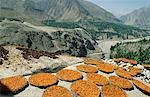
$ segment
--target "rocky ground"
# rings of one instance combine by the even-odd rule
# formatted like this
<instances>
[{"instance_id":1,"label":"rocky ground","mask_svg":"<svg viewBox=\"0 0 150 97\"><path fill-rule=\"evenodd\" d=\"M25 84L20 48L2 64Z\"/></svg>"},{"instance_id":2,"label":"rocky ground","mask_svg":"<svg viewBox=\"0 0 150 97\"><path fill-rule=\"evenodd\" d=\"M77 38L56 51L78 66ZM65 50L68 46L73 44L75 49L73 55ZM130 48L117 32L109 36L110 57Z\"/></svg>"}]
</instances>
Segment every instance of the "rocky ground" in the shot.
<instances>
[{"instance_id":1,"label":"rocky ground","mask_svg":"<svg viewBox=\"0 0 150 97\"><path fill-rule=\"evenodd\" d=\"M4 48L8 50L10 52L7 54L8 58L7 60L3 60L3 64L1 66L0 64L0 69L1 73L0 74L0 78L6 77L9 76L21 74L22 75L26 75L31 74L36 72L47 71L47 70L51 72L56 72L58 70L70 65L76 64L76 63L84 61L82 60L84 59L73 57L71 57L67 55L57 55L57 57L53 59L54 58L42 55L41 56L41 57L37 54L38 50L35 55L35 52L29 53L25 52L26 55L24 55L24 52L18 49L16 49L16 46L5 46ZM53 55L52 55L53 57L55 56ZM33 56L31 55L34 54ZM47 54L48 55L48 51ZM37 58L38 56L39 58ZM30 55L27 55L28 54ZM27 58L29 59L26 59Z\"/></svg>"},{"instance_id":2,"label":"rocky ground","mask_svg":"<svg viewBox=\"0 0 150 97\"><path fill-rule=\"evenodd\" d=\"M150 89L150 71L143 66L139 64L135 61L122 58L120 59L101 59L97 60L93 59L93 60L86 58L73 57L65 55L53 55L57 57L56 58L49 56L42 56L42 55L38 58L33 55L30 53L27 60L24 58L22 52L23 54L23 50L16 49L16 47L10 46L5 46L4 49L9 51L9 53L5 56L7 56L7 60L3 60L3 64L1 65L0 66L0 83L1 81L0 88L2 94L3 87L2 84L4 79L10 77L14 76L21 75L29 81L29 86L26 86L24 90L18 92L13 95L6 95L0 94L0 97L42 97L43 94L45 90L45 88L40 88L37 86L32 85L29 79L30 79L31 75L37 73L46 72L50 73L55 76L59 78L57 85L57 86L61 86L64 87L69 90L73 97L77 97L77 93L80 96L85 93L83 91L79 93L72 88L71 89L72 84L78 80L77 78L72 81L63 80L62 78L58 77L58 73L61 69L65 70L63 69L73 70L78 72L83 76L79 78L80 79L87 80L88 82L87 75L88 73L95 72L95 74L101 75L105 77L108 81L109 85L113 83L109 80L111 76L120 76L120 78L123 78L130 82L133 88L131 89L122 89L120 88L122 93L123 93L129 97L149 97ZM103 87L104 89L105 85L98 85L92 87L99 90L99 92L94 92L105 97L104 94ZM71 74L64 75L66 79L69 78L73 78L77 77L76 75L72 76L69 76L73 74L69 73ZM135 82L137 82L133 80L138 80L142 82L144 84L139 84L140 87L137 87ZM78 68L76 67L80 65L85 65L85 67L83 68ZM87 67L87 66L91 66L95 68L97 69L95 69ZM81 89L86 88L88 92L89 90L90 89L85 87ZM85 95L84 95L83 97L90 97ZM47 82L44 82L40 84L43 84ZM126 83L122 84L126 86ZM20 84L18 84L13 85L16 86ZM97 96L91 96L94 97L99 97ZM93 91L92 93L89 95L92 95ZM14 80L10 81L13 82ZM79 88L81 88L80 85ZM61 73L64 74L66 73ZM94 91L96 90L91 90ZM147 92L142 92L145 91Z\"/></svg>"}]
</instances>

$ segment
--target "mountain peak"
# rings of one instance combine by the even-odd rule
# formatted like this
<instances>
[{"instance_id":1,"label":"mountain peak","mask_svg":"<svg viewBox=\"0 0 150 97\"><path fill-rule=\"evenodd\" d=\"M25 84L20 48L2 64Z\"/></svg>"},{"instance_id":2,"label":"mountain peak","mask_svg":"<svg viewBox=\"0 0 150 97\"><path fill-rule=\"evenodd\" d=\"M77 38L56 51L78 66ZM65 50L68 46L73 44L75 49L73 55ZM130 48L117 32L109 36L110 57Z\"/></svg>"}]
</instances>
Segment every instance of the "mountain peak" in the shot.
<instances>
[{"instance_id":1,"label":"mountain peak","mask_svg":"<svg viewBox=\"0 0 150 97\"><path fill-rule=\"evenodd\" d=\"M12 0L0 0L1 3L0 10L4 10L7 12L8 9L11 9L12 13L13 12L24 14L24 16L30 17L39 21L48 20L58 20L73 21L77 21L81 19L99 19L105 21L114 22L118 22L119 20L111 13L96 5L91 2L90 2L86 0Z\"/></svg>"},{"instance_id":2,"label":"mountain peak","mask_svg":"<svg viewBox=\"0 0 150 97\"><path fill-rule=\"evenodd\" d=\"M120 18L125 24L138 26L143 27L150 27L150 13L149 15L150 11L150 5L143 7L139 9L137 9L132 12L128 14L123 16Z\"/></svg>"}]
</instances>

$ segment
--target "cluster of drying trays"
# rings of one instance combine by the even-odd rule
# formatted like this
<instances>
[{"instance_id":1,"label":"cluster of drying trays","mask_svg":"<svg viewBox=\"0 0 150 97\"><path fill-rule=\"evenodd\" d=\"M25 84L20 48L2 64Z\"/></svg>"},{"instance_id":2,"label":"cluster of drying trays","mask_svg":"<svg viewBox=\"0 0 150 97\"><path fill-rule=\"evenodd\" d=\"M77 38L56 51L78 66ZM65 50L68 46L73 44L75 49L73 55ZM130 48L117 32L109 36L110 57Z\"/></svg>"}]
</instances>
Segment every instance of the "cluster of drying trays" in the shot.
<instances>
[{"instance_id":1,"label":"cluster of drying trays","mask_svg":"<svg viewBox=\"0 0 150 97\"><path fill-rule=\"evenodd\" d=\"M134 79L134 75L135 76L143 71L139 69L134 67L129 67L129 71L127 71L123 68L106 63L103 62L99 60L87 60L82 64L75 67L79 71L67 69L63 69L57 72L56 75L49 73L38 73L30 76L28 80L22 76L20 75L7 78L4 78L0 80L0 92L6 94L10 93L15 94L20 92L28 86L29 84L36 87L42 88L46 88L44 92L43 93L43 97L74 97L74 95L81 97L99 97L100 95L103 97L128 97L128 96L124 90L130 90L134 89L133 86L134 85L140 90L147 95L149 95L150 93L150 87L142 82ZM71 91L70 91L64 87L60 86L57 85L60 79L62 81L72 82L71 86L70 87ZM105 73L110 73L114 72L119 76L111 76L108 78L104 76L97 73L99 70ZM118 62L121 60L135 64L136 62L130 60L130 61L126 59L117 59L116 62ZM86 74L86 80L83 80L83 76L81 72L87 73ZM99 89L98 86L102 86L102 89Z\"/></svg>"}]
</instances>

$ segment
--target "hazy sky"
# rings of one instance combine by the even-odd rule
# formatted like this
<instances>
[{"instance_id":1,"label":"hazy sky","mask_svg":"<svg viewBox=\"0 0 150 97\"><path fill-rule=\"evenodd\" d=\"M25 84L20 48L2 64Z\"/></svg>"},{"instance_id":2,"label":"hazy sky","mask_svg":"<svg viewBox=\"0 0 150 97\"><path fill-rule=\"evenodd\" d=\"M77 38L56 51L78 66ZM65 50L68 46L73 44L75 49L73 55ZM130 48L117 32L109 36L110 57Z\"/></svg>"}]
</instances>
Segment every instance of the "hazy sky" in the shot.
<instances>
[{"instance_id":1,"label":"hazy sky","mask_svg":"<svg viewBox=\"0 0 150 97\"><path fill-rule=\"evenodd\" d=\"M136 9L140 8L144 6L150 5L150 0L88 0L86 1L91 1L97 4L103 8L111 12L115 15L119 16L120 15L126 14Z\"/></svg>"}]
</instances>

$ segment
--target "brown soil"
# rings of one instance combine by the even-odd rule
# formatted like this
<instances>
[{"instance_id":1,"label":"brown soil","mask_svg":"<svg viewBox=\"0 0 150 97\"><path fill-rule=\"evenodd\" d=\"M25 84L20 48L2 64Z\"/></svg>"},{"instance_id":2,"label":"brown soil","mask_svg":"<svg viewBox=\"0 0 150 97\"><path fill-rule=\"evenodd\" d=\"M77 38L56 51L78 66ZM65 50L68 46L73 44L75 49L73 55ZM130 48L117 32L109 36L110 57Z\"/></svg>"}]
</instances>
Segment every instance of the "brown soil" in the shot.
<instances>
[{"instance_id":1,"label":"brown soil","mask_svg":"<svg viewBox=\"0 0 150 97\"><path fill-rule=\"evenodd\" d=\"M133 89L132 83L126 79L120 77L114 76L110 76L109 79L111 83L116 85L124 89L129 90Z\"/></svg>"},{"instance_id":2,"label":"brown soil","mask_svg":"<svg viewBox=\"0 0 150 97\"><path fill-rule=\"evenodd\" d=\"M138 88L144 93L150 96L150 86L149 86L145 84L140 81L136 80L132 80L132 81L137 88Z\"/></svg>"},{"instance_id":3,"label":"brown soil","mask_svg":"<svg viewBox=\"0 0 150 97\"><path fill-rule=\"evenodd\" d=\"M109 83L107 78L106 77L99 74L93 73L88 73L87 76L87 80L94 83L94 84L99 85L105 85Z\"/></svg>"},{"instance_id":4,"label":"brown soil","mask_svg":"<svg viewBox=\"0 0 150 97\"><path fill-rule=\"evenodd\" d=\"M75 97L99 97L100 93L100 90L99 89L94 83L82 80L77 80L79 81L75 81L71 86L71 90L78 96Z\"/></svg>"},{"instance_id":5,"label":"brown soil","mask_svg":"<svg viewBox=\"0 0 150 97\"><path fill-rule=\"evenodd\" d=\"M73 97L70 91L63 87L59 86L52 86L48 88L47 88L44 92L42 97Z\"/></svg>"},{"instance_id":6,"label":"brown soil","mask_svg":"<svg viewBox=\"0 0 150 97\"><path fill-rule=\"evenodd\" d=\"M119 87L115 85L111 84L106 84L108 85L104 85L102 88L102 97L128 97L125 91L124 91Z\"/></svg>"},{"instance_id":7,"label":"brown soil","mask_svg":"<svg viewBox=\"0 0 150 97\"><path fill-rule=\"evenodd\" d=\"M49 73L37 73L39 74L35 74L31 76L30 75L29 82L30 84L38 87L43 87L43 88L56 84L58 82L57 78L53 75Z\"/></svg>"},{"instance_id":8,"label":"brown soil","mask_svg":"<svg viewBox=\"0 0 150 97\"><path fill-rule=\"evenodd\" d=\"M59 53L52 53L44 51L39 51L28 48L22 47L18 47L15 49L21 50L24 58L26 59L30 59L30 57L32 57L38 59L42 56L45 56L55 59L59 57L55 57L57 56L55 55Z\"/></svg>"},{"instance_id":9,"label":"brown soil","mask_svg":"<svg viewBox=\"0 0 150 97\"><path fill-rule=\"evenodd\" d=\"M81 79L83 77L82 74L76 71L67 69L62 69L64 70L60 70L59 73L58 71L56 75L58 79L59 78L60 80L69 81L73 81Z\"/></svg>"},{"instance_id":10,"label":"brown soil","mask_svg":"<svg viewBox=\"0 0 150 97\"><path fill-rule=\"evenodd\" d=\"M28 84L27 80L24 78L22 77L24 76L12 76L14 77L3 78L5 79L0 79L0 89L1 91L0 92L5 94L9 94L13 93L14 94L20 92L22 91L20 90L23 90Z\"/></svg>"},{"instance_id":11,"label":"brown soil","mask_svg":"<svg viewBox=\"0 0 150 97\"><path fill-rule=\"evenodd\" d=\"M98 71L99 70L95 67L88 65L80 65L76 67L78 70L83 72L90 73L94 73Z\"/></svg>"}]
</instances>

